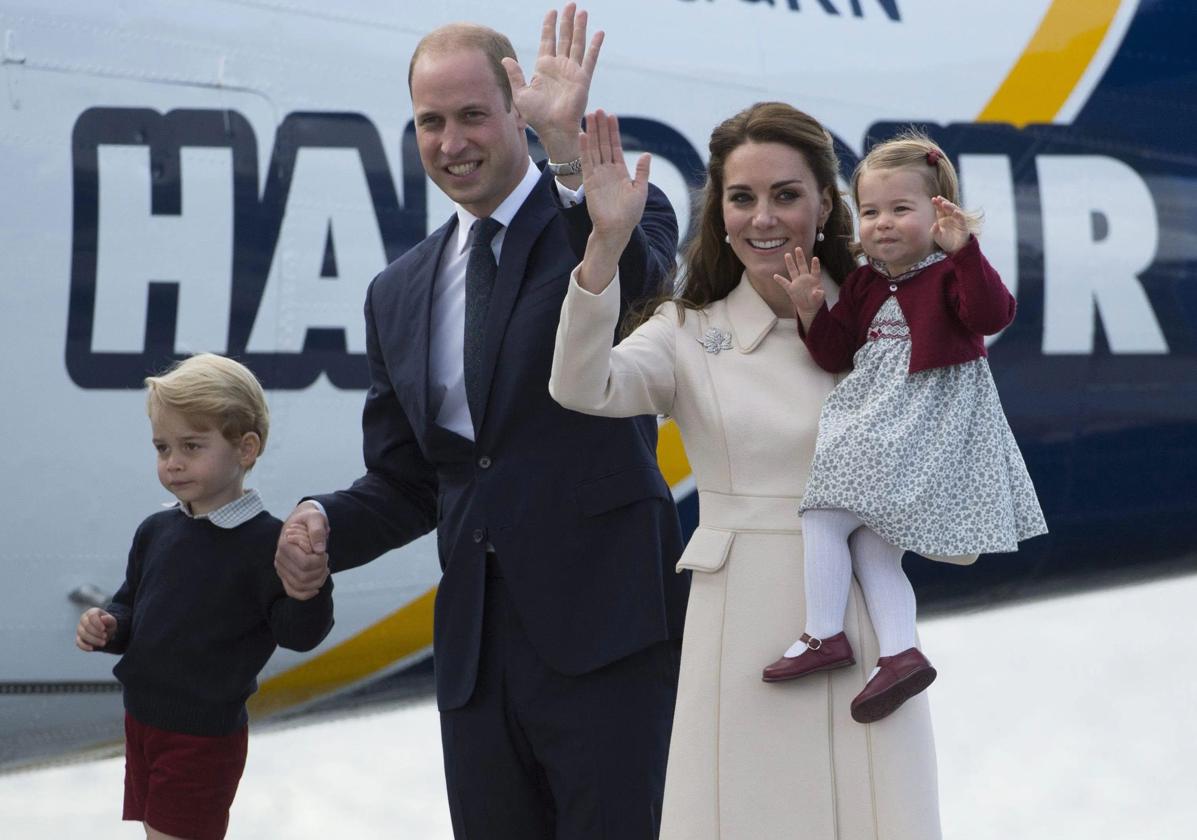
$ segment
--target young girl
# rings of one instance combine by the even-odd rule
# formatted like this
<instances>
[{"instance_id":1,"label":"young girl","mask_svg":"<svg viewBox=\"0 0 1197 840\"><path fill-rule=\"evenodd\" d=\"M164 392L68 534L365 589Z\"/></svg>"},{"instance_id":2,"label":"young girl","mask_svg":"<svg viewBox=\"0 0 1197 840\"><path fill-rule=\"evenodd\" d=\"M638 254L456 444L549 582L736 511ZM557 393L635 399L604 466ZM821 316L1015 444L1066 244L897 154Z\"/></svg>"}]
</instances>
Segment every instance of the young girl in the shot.
<instances>
[{"instance_id":1,"label":"young girl","mask_svg":"<svg viewBox=\"0 0 1197 840\"><path fill-rule=\"evenodd\" d=\"M802 503L807 611L805 633L762 676L767 681L782 681L855 663L842 624L854 569L878 636L881 655L874 673L851 707L853 719L868 723L885 717L932 682L937 673L916 646L914 593L900 565L904 550L951 562L972 562L979 553L1016 551L1018 541L1047 532L1034 489L1006 420L985 357L984 336L999 332L1014 319L1015 301L978 248L974 218L960 209L955 169L939 147L924 135L911 133L874 146L853 174L852 189L859 213L860 245L869 262L848 276L833 309L825 306L818 258L808 265L800 248L785 257L789 278L776 277L795 304L811 356L828 372L851 371L828 398L823 409L810 480Z\"/></svg>"}]
</instances>

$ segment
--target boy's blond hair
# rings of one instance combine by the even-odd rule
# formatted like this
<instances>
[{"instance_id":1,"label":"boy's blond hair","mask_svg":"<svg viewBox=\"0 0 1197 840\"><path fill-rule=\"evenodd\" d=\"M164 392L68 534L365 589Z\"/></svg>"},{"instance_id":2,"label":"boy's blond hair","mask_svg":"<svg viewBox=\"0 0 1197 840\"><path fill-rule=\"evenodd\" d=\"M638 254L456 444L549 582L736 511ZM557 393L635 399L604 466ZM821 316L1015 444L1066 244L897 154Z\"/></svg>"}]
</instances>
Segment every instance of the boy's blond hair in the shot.
<instances>
[{"instance_id":1,"label":"boy's blond hair","mask_svg":"<svg viewBox=\"0 0 1197 840\"><path fill-rule=\"evenodd\" d=\"M147 413L152 414L156 406L168 407L184 415L201 427L209 425L217 429L230 443L237 444L246 433L255 432L260 440L258 455L264 450L269 427L269 411L261 384L247 367L231 359L211 353L200 353L178 362L161 375L148 377L144 380L147 390Z\"/></svg>"},{"instance_id":2,"label":"boy's blond hair","mask_svg":"<svg viewBox=\"0 0 1197 840\"><path fill-rule=\"evenodd\" d=\"M895 137L874 145L856 167L851 180L851 192L855 205L859 208L859 185L862 175L870 171L879 170L912 169L922 175L930 197L941 196L959 207L960 201L958 176L952 163L940 147L925 133L912 127ZM980 229L981 214L964 210L970 232L976 234Z\"/></svg>"}]
</instances>

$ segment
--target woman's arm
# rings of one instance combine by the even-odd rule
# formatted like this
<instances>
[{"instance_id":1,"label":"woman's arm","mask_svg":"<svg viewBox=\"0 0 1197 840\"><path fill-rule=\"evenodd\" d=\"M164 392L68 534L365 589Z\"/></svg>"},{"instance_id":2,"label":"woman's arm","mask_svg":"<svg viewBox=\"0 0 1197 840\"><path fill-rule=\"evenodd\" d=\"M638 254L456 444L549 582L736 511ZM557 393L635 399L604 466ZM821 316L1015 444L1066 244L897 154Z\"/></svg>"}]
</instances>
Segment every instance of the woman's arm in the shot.
<instances>
[{"instance_id":1,"label":"woman's arm","mask_svg":"<svg viewBox=\"0 0 1197 840\"><path fill-rule=\"evenodd\" d=\"M675 368L677 323L675 304L667 304L615 347L612 338L619 320L620 289L617 276L596 296L580 286L576 270L565 298L557 334L549 388L551 396L564 407L585 413L617 417L672 413L676 387Z\"/></svg>"},{"instance_id":2,"label":"woman's arm","mask_svg":"<svg viewBox=\"0 0 1197 840\"><path fill-rule=\"evenodd\" d=\"M650 157L644 154L637 163L635 179L630 179L622 153L617 119L599 111L587 118L587 131L581 135L584 186L593 226L582 261L571 277L559 325L549 389L552 396L566 408L609 416L631 416L650 413L669 413L673 403L675 330L666 312L674 307L665 307L617 347L611 347L620 312L620 290L617 276L620 257L644 210Z\"/></svg>"},{"instance_id":3,"label":"woman's arm","mask_svg":"<svg viewBox=\"0 0 1197 840\"><path fill-rule=\"evenodd\" d=\"M580 133L583 185L586 195L586 207L592 222L592 227L581 263L575 273L579 286L595 295L603 291L615 276L620 258L644 212L648 191L648 179L651 156L643 153L638 160L634 179L629 178L623 153L617 118L599 110L587 117L585 132Z\"/></svg>"}]
</instances>

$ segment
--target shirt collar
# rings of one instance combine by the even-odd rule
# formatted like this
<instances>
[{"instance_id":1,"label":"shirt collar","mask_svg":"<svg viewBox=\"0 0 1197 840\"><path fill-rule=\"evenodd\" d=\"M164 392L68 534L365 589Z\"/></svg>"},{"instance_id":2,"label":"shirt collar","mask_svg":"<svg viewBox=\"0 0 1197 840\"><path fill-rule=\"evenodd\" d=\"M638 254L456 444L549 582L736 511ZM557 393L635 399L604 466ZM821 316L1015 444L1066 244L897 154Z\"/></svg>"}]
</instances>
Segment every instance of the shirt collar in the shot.
<instances>
[{"instance_id":1,"label":"shirt collar","mask_svg":"<svg viewBox=\"0 0 1197 840\"><path fill-rule=\"evenodd\" d=\"M727 311L735 341L736 348L742 353L751 353L778 322L777 316L752 285L745 271L737 285L727 296Z\"/></svg>"},{"instance_id":2,"label":"shirt collar","mask_svg":"<svg viewBox=\"0 0 1197 840\"><path fill-rule=\"evenodd\" d=\"M225 529L233 529L253 518L265 510L258 491L251 489L238 498L206 514L193 515L187 506L180 502L168 503L167 507L176 507L187 517L197 520L209 520L213 525Z\"/></svg>"},{"instance_id":3,"label":"shirt collar","mask_svg":"<svg viewBox=\"0 0 1197 840\"><path fill-rule=\"evenodd\" d=\"M490 216L507 228L520 208L535 188L542 174L529 155L528 166L522 179ZM457 232L457 253L463 253L468 246L473 223L479 219L460 205L455 205L458 223Z\"/></svg>"},{"instance_id":4,"label":"shirt collar","mask_svg":"<svg viewBox=\"0 0 1197 840\"><path fill-rule=\"evenodd\" d=\"M898 276L891 276L886 264L878 260L869 259L871 267L878 273L892 282L897 283L908 279L924 269L947 258L946 253L941 250L937 249Z\"/></svg>"}]
</instances>

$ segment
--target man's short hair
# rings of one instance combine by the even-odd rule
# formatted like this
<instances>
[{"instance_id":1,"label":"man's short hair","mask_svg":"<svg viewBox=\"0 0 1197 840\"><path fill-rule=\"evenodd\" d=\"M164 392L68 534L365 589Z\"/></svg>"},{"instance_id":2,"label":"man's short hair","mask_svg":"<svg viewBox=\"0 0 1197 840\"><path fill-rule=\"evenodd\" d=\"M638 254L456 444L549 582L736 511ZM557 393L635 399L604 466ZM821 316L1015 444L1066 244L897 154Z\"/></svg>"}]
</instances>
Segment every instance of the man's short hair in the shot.
<instances>
[{"instance_id":1,"label":"man's short hair","mask_svg":"<svg viewBox=\"0 0 1197 840\"><path fill-rule=\"evenodd\" d=\"M264 448L269 428L269 411L261 384L253 373L239 362L211 353L200 353L178 362L161 375L148 377L144 380L147 390L147 411L151 416L156 407L166 407L178 412L199 428L216 428L229 443L237 444L246 433L255 432L260 439L259 455Z\"/></svg>"},{"instance_id":2,"label":"man's short hair","mask_svg":"<svg viewBox=\"0 0 1197 840\"><path fill-rule=\"evenodd\" d=\"M502 64L502 58L518 59L516 53L510 41L505 35L482 25L470 23L452 23L438 28L427 34L418 44L409 63L408 81L410 94L415 64L421 55L427 52L444 53L467 49L478 49L486 57L503 97L507 110L512 110L512 92L507 73Z\"/></svg>"}]
</instances>

